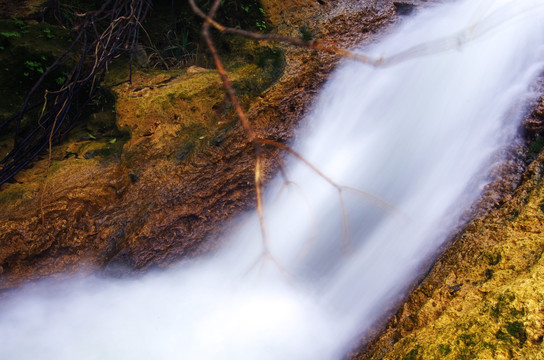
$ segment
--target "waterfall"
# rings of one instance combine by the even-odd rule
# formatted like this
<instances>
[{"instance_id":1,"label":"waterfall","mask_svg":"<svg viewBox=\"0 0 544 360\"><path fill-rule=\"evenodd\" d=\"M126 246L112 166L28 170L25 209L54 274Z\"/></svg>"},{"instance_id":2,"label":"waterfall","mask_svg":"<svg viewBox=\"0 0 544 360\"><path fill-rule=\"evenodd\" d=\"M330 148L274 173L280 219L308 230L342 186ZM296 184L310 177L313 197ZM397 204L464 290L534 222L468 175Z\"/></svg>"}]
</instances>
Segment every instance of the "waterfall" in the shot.
<instances>
[{"instance_id":1,"label":"waterfall","mask_svg":"<svg viewBox=\"0 0 544 360\"><path fill-rule=\"evenodd\" d=\"M312 112L304 122L304 138L292 146L328 178L324 177L299 159L291 159L285 167L288 183L280 176L266 189L265 210L268 256L263 256L263 242L256 214L248 214L219 254L127 281L84 277L58 285L46 282L19 291L0 304L0 359L116 359L338 359L406 290L444 241L462 213L478 196L484 182L480 175L489 170L497 150L511 142L529 101L535 96L529 87L544 66L544 2L540 0L464 0L430 6L404 21L395 32L379 43L359 51L384 60L378 68L352 61L343 61L323 89Z\"/></svg>"}]
</instances>

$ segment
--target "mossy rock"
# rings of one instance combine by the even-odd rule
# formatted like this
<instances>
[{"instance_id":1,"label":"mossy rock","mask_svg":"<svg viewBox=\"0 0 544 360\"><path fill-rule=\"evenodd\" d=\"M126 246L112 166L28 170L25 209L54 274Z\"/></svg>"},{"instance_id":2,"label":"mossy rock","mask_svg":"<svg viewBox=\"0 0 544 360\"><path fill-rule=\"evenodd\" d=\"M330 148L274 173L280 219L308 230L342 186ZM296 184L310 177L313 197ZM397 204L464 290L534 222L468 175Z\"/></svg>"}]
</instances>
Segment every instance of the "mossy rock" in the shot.
<instances>
[{"instance_id":1,"label":"mossy rock","mask_svg":"<svg viewBox=\"0 0 544 360\"><path fill-rule=\"evenodd\" d=\"M23 197L26 193L27 190L22 185L18 184L15 184L8 189L7 189L1 192L0 193L0 204L13 203L23 199Z\"/></svg>"}]
</instances>

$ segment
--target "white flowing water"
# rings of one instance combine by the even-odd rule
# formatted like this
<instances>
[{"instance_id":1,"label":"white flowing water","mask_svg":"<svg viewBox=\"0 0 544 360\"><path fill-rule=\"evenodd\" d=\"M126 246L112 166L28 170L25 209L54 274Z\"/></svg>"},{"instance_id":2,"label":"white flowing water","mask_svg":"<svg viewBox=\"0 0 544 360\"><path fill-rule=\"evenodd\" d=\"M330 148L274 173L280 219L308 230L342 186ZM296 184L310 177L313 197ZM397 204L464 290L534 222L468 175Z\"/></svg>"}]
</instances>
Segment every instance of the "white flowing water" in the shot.
<instances>
[{"instance_id":1,"label":"white flowing water","mask_svg":"<svg viewBox=\"0 0 544 360\"><path fill-rule=\"evenodd\" d=\"M278 178L267 191L265 215L271 257L259 258L264 250L256 215L249 215L227 246L216 256L130 281L85 278L52 287L48 284L21 291L0 305L0 359L79 359L337 359L392 303L403 296L406 286L416 279L425 260L437 250L463 210L476 199L483 184L479 179L489 168L495 151L510 142L531 97L530 84L544 66L544 0L480 1L455 1L429 8L408 20L393 34L365 52L384 59L385 67L375 68L359 63L345 61L325 86L303 132L307 137L295 146L300 153L344 189L340 198L338 190L300 161L294 160L285 168L292 185L287 186ZM350 228L347 238L341 198ZM355 188L382 199L376 199L350 188Z\"/></svg>"}]
</instances>

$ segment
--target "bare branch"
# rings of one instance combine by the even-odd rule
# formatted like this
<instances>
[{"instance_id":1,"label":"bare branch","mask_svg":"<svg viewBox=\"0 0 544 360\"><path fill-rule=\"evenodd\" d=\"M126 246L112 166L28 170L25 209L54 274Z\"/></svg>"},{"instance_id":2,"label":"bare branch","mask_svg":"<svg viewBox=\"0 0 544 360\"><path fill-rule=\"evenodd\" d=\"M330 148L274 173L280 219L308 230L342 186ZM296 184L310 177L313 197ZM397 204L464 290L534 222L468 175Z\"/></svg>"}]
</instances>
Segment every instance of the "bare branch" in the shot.
<instances>
[{"instance_id":1,"label":"bare branch","mask_svg":"<svg viewBox=\"0 0 544 360\"><path fill-rule=\"evenodd\" d=\"M381 207L389 210L394 209L400 212L395 206L378 197L363 191L339 185L326 175L318 168L289 146L273 140L259 137L252 127L245 112L240 104L209 32L211 26L222 32L240 35L253 40L259 41L263 40L289 43L297 46L329 52L377 66L383 59L373 60L366 56L330 45L317 40L313 41L306 41L286 36L270 34L261 34L238 29L225 27L212 19L217 10L220 0L215 0L208 15L198 8L193 0L188 0L195 13L204 19L204 23L202 27L202 35L208 47L213 58L224 87L250 142L254 143L256 156L254 173L257 204L257 211L262 235L263 253L251 268L261 261L269 259L279 268L284 270L280 263L275 259L268 248L264 210L263 179L263 168L262 146L270 146L285 151L304 163L318 175L338 190L344 226L345 247L348 251L350 246L349 223L342 192L346 190L354 191L374 202L379 203ZM287 184L289 182L280 166Z\"/></svg>"}]
</instances>

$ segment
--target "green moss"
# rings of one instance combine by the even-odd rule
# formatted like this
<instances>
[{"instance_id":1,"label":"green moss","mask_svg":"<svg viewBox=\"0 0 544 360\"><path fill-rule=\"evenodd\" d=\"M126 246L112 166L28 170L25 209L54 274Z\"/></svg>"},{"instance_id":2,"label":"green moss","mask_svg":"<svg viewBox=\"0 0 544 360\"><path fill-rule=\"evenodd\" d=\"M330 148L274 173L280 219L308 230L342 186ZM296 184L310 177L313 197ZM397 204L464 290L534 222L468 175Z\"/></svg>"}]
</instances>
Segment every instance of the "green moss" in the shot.
<instances>
[{"instance_id":1,"label":"green moss","mask_svg":"<svg viewBox=\"0 0 544 360\"><path fill-rule=\"evenodd\" d=\"M410 350L402 359L405 360L418 360L422 359L421 355L419 355L420 347L421 346L416 346L416 347Z\"/></svg>"},{"instance_id":2,"label":"green moss","mask_svg":"<svg viewBox=\"0 0 544 360\"><path fill-rule=\"evenodd\" d=\"M114 153L113 149L109 148L104 148L100 149L90 150L84 154L84 158L87 159L91 159L97 157L109 157L113 155Z\"/></svg>"},{"instance_id":3,"label":"green moss","mask_svg":"<svg viewBox=\"0 0 544 360\"><path fill-rule=\"evenodd\" d=\"M520 211L518 209L514 209L510 214L509 219L511 221L517 219L520 214Z\"/></svg>"},{"instance_id":4,"label":"green moss","mask_svg":"<svg viewBox=\"0 0 544 360\"><path fill-rule=\"evenodd\" d=\"M496 303L490 307L490 315L496 319L498 319L502 314L506 312L512 302L514 301L515 297L513 294L509 293L505 293L500 295Z\"/></svg>"},{"instance_id":5,"label":"green moss","mask_svg":"<svg viewBox=\"0 0 544 360\"><path fill-rule=\"evenodd\" d=\"M544 146L544 137L537 135L534 140L529 146L529 153L532 157L536 157L542 150Z\"/></svg>"},{"instance_id":6,"label":"green moss","mask_svg":"<svg viewBox=\"0 0 544 360\"><path fill-rule=\"evenodd\" d=\"M55 173L61 169L64 165L64 163L63 161L55 160L57 161L53 161L49 167L48 172L49 175L51 175Z\"/></svg>"},{"instance_id":7,"label":"green moss","mask_svg":"<svg viewBox=\"0 0 544 360\"><path fill-rule=\"evenodd\" d=\"M177 135L179 147L174 151L172 160L179 164L185 161L193 154L205 145L207 145L209 139L212 135L210 133L211 129L208 129L203 123L195 122L184 122L181 130L177 132Z\"/></svg>"},{"instance_id":8,"label":"green moss","mask_svg":"<svg viewBox=\"0 0 544 360\"><path fill-rule=\"evenodd\" d=\"M466 348L461 348L456 357L457 360L474 360L476 357L476 353L473 349L464 347Z\"/></svg>"},{"instance_id":9,"label":"green moss","mask_svg":"<svg viewBox=\"0 0 544 360\"><path fill-rule=\"evenodd\" d=\"M300 34L300 39L304 41L310 41L314 39L315 37L314 33L312 31L307 25L302 25L299 30Z\"/></svg>"},{"instance_id":10,"label":"green moss","mask_svg":"<svg viewBox=\"0 0 544 360\"><path fill-rule=\"evenodd\" d=\"M496 351L496 347L495 345L488 342L484 342L482 345L484 349L489 349L493 351Z\"/></svg>"},{"instance_id":11,"label":"green moss","mask_svg":"<svg viewBox=\"0 0 544 360\"><path fill-rule=\"evenodd\" d=\"M280 78L284 71L286 63L283 50L276 48L263 47L259 49L257 63L258 66L264 70L267 74L267 78L264 85L267 87L276 82Z\"/></svg>"},{"instance_id":12,"label":"green moss","mask_svg":"<svg viewBox=\"0 0 544 360\"><path fill-rule=\"evenodd\" d=\"M7 204L23 198L23 194L25 193L25 189L17 184L17 185L12 186L8 187L0 192L0 204Z\"/></svg>"},{"instance_id":13,"label":"green moss","mask_svg":"<svg viewBox=\"0 0 544 360\"><path fill-rule=\"evenodd\" d=\"M519 345L522 346L526 342L527 338L527 334L524 326L523 323L519 322L520 321L517 321L513 322L509 322L506 327L507 332L513 337L517 339L519 341Z\"/></svg>"},{"instance_id":14,"label":"green moss","mask_svg":"<svg viewBox=\"0 0 544 360\"><path fill-rule=\"evenodd\" d=\"M461 344L467 347L471 347L475 346L478 342L477 335L475 334L461 334L458 338L457 343L460 344Z\"/></svg>"},{"instance_id":15,"label":"green moss","mask_svg":"<svg viewBox=\"0 0 544 360\"><path fill-rule=\"evenodd\" d=\"M0 36L1 35L7 38L17 37L21 37L21 34L19 32L15 31L10 31L12 32L0 32Z\"/></svg>"},{"instance_id":16,"label":"green moss","mask_svg":"<svg viewBox=\"0 0 544 360\"><path fill-rule=\"evenodd\" d=\"M499 329L495 335L496 338L501 341L506 342L511 342L511 336L509 336L509 334L502 329Z\"/></svg>"},{"instance_id":17,"label":"green moss","mask_svg":"<svg viewBox=\"0 0 544 360\"><path fill-rule=\"evenodd\" d=\"M500 252L493 252L495 253L490 253L485 255L485 257L487 260L488 265L493 266L497 265L502 259L502 256Z\"/></svg>"},{"instance_id":18,"label":"green moss","mask_svg":"<svg viewBox=\"0 0 544 360\"><path fill-rule=\"evenodd\" d=\"M110 63L108 67L108 71L102 83L105 87L111 87L121 83L129 80L129 63L123 58L118 58Z\"/></svg>"},{"instance_id":19,"label":"green moss","mask_svg":"<svg viewBox=\"0 0 544 360\"><path fill-rule=\"evenodd\" d=\"M518 309L514 307L511 307L510 310L510 316L515 318L519 318L525 316L526 313L525 308Z\"/></svg>"},{"instance_id":20,"label":"green moss","mask_svg":"<svg viewBox=\"0 0 544 360\"><path fill-rule=\"evenodd\" d=\"M484 276L486 280L491 280L494 274L494 271L491 269L486 269L484 272Z\"/></svg>"},{"instance_id":21,"label":"green moss","mask_svg":"<svg viewBox=\"0 0 544 360\"><path fill-rule=\"evenodd\" d=\"M192 141L197 140L206 135L207 129L202 123L198 122L186 122L182 124L181 130L177 134L180 138L184 138L188 141Z\"/></svg>"},{"instance_id":22,"label":"green moss","mask_svg":"<svg viewBox=\"0 0 544 360\"><path fill-rule=\"evenodd\" d=\"M173 92L171 92L166 94L169 102L172 103L177 99L177 94Z\"/></svg>"},{"instance_id":23,"label":"green moss","mask_svg":"<svg viewBox=\"0 0 544 360\"><path fill-rule=\"evenodd\" d=\"M446 344L439 344L438 347L438 351L439 355L444 356L446 356L452 352L450 351L452 351L450 346Z\"/></svg>"},{"instance_id":24,"label":"green moss","mask_svg":"<svg viewBox=\"0 0 544 360\"><path fill-rule=\"evenodd\" d=\"M283 52L277 49L266 47L259 47L252 50L256 55L251 55L252 59L248 59L253 65L245 63L231 67L231 71L237 72L241 74L240 80L233 81L233 86L237 93L241 97L253 97L258 95L275 83L283 74L285 66L285 61Z\"/></svg>"}]
</instances>

